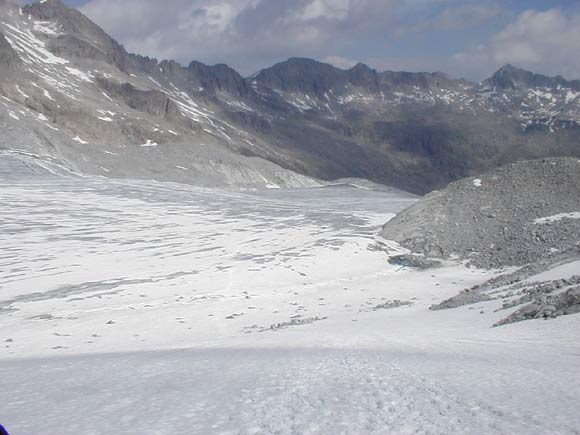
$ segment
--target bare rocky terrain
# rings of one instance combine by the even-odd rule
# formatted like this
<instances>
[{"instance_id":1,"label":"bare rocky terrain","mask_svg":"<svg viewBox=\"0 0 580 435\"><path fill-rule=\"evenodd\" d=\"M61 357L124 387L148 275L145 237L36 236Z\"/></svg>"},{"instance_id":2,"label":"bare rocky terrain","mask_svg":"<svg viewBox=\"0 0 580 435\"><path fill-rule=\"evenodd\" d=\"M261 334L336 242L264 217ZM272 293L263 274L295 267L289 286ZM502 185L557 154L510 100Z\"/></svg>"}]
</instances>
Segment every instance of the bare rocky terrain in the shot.
<instances>
[{"instance_id":1,"label":"bare rocky terrain","mask_svg":"<svg viewBox=\"0 0 580 435\"><path fill-rule=\"evenodd\" d=\"M433 306L434 310L454 308L495 300L503 300L502 310L521 307L496 324L501 325L527 319L552 317L579 312L580 254L580 160L572 158L553 158L514 163L483 174L476 178L468 178L452 183L445 189L431 193L398 215L382 228L382 237L396 241L419 256L409 256L414 262L407 261L411 266L420 267L439 258L457 258L477 267L489 269L504 269L504 273L484 284L466 289L457 295ZM563 278L559 274L542 281L525 281L531 276L557 269L567 264L577 272ZM516 268L510 272L505 267Z\"/></svg>"},{"instance_id":2,"label":"bare rocky terrain","mask_svg":"<svg viewBox=\"0 0 580 435\"><path fill-rule=\"evenodd\" d=\"M452 183L443 190L433 192L386 224L381 232L384 238L397 241L412 251L431 257L445 257L458 256L479 267L496 268L507 266L521 266L577 249L580 238L580 160L573 158L551 158L538 160L519 162L484 173L476 178L472 177Z\"/></svg>"}]
</instances>

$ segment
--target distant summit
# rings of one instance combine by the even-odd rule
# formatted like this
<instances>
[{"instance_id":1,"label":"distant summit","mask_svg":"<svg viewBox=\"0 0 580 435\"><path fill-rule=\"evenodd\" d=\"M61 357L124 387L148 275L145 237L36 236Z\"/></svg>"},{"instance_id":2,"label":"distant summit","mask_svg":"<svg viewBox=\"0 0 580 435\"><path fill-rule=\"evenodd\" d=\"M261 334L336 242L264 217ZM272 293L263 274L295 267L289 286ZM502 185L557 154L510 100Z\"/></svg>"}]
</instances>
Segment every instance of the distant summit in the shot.
<instances>
[{"instance_id":1,"label":"distant summit","mask_svg":"<svg viewBox=\"0 0 580 435\"><path fill-rule=\"evenodd\" d=\"M487 79L485 83L498 89L511 89L539 87L548 88L566 87L577 90L580 90L580 81L566 81L562 76L550 77L534 73L508 64L498 70L491 78Z\"/></svg>"}]
</instances>

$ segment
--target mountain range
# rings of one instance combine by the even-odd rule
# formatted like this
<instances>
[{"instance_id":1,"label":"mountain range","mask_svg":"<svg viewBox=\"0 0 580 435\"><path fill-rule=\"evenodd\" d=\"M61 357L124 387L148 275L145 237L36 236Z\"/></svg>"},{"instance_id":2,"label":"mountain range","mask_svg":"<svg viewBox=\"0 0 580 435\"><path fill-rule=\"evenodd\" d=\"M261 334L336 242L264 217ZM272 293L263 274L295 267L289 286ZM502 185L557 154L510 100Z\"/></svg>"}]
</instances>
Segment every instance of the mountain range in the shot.
<instances>
[{"instance_id":1,"label":"mountain range","mask_svg":"<svg viewBox=\"0 0 580 435\"><path fill-rule=\"evenodd\" d=\"M316 185L322 180L361 178L422 194L439 188L456 179L522 159L552 156L580 156L580 82L540 75L507 65L479 84L438 73L379 72L361 63L346 71L311 59L292 58L245 78L225 64L210 66L194 61L185 67L173 61L161 61L130 53L83 14L57 0L47 0L24 6L0 0L0 151L15 154L21 153L52 161L77 172L114 177L144 178L211 186L262 187L291 187Z\"/></svg>"}]
</instances>

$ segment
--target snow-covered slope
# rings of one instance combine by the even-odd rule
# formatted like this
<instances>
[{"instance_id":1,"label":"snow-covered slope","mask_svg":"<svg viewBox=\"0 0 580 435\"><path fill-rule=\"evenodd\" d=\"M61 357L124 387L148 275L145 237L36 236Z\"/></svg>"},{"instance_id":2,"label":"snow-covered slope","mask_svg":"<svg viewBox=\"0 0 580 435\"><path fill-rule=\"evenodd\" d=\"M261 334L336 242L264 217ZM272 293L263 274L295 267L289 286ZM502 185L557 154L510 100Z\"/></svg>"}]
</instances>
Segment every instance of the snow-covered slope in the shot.
<instances>
[{"instance_id":1,"label":"snow-covered slope","mask_svg":"<svg viewBox=\"0 0 580 435\"><path fill-rule=\"evenodd\" d=\"M389 264L386 252L402 253L399 247L378 237L381 224L417 198L397 192L340 186L241 193L170 183L81 176L30 155L12 153L1 160L0 207L0 387L3 393L0 420L14 434L58 433L63 434L266 434L327 433L460 434L468 432L491 434L576 434L579 424L580 382L578 331L580 316L567 316L548 321L538 320L490 328L511 310L495 312L502 300L493 300L451 310L431 311L428 307L495 276L496 272L477 270L451 262L432 270L415 270ZM570 268L561 267L530 281L570 275Z\"/></svg>"}]
</instances>

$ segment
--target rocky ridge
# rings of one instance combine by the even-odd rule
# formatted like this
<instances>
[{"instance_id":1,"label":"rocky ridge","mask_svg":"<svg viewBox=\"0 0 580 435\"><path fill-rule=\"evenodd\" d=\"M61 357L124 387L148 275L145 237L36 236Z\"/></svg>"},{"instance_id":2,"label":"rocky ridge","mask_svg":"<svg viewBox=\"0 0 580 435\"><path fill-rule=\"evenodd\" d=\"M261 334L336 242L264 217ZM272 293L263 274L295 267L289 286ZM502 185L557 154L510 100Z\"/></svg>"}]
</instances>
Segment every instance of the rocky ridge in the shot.
<instances>
[{"instance_id":1,"label":"rocky ridge","mask_svg":"<svg viewBox=\"0 0 580 435\"><path fill-rule=\"evenodd\" d=\"M482 84L452 79L440 73L378 72L361 63L348 71L308 59L292 58L246 79L226 65L209 66L193 61L186 67L172 61L161 61L130 53L85 16L55 0L49 0L21 7L3 0L0 9L0 68L15 74L0 77L0 123L5 133L0 146L53 157L81 172L117 177L142 177L207 185L278 186L311 185L318 179L362 178L423 194L459 178L523 158L571 155L579 156L580 102L577 83L533 74L508 66Z\"/></svg>"}]
</instances>

